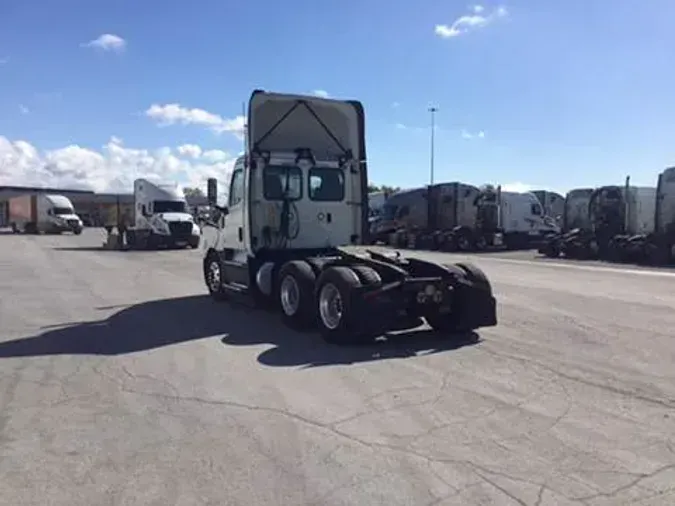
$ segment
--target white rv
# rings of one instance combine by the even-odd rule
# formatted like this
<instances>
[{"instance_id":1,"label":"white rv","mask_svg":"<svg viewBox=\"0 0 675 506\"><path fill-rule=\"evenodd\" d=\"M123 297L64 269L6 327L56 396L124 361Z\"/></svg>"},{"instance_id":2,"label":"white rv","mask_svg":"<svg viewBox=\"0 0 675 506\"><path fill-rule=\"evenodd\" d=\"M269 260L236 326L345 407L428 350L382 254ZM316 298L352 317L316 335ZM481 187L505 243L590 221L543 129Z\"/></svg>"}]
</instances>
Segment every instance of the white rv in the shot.
<instances>
[{"instance_id":1,"label":"white rv","mask_svg":"<svg viewBox=\"0 0 675 506\"><path fill-rule=\"evenodd\" d=\"M152 248L160 246L189 246L196 249L199 245L201 232L189 210L183 191L176 183L162 183L150 181L146 179L137 179L134 183L134 215L133 226L127 230L127 244L133 248Z\"/></svg>"},{"instance_id":2,"label":"white rv","mask_svg":"<svg viewBox=\"0 0 675 506\"><path fill-rule=\"evenodd\" d=\"M54 233L71 232L78 235L82 232L83 224L81 219L75 212L72 202L66 196L49 194L20 195L9 200L8 207L9 223L15 233Z\"/></svg>"}]
</instances>

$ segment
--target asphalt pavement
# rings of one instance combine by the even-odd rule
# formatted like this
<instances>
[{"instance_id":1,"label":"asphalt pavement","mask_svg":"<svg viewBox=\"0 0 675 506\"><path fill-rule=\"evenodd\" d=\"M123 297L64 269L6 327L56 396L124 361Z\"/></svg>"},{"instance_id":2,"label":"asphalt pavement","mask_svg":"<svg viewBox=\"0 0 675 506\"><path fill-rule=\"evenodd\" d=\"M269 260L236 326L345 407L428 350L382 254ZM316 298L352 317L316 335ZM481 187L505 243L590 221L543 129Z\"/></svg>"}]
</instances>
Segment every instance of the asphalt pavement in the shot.
<instances>
[{"instance_id":1,"label":"asphalt pavement","mask_svg":"<svg viewBox=\"0 0 675 506\"><path fill-rule=\"evenodd\" d=\"M479 338L458 344L422 329L400 333L371 346L337 347L324 344L316 334L297 334L281 327L277 315L210 301L202 281L200 251L122 252L99 250L104 233L87 229L82 236L0 236L0 502L3 506L194 505L369 505L506 505L674 505L675 496L675 272L532 259L528 256L415 253L444 261L468 259L482 267L490 277L499 302L500 326L479 332Z\"/></svg>"}]
</instances>

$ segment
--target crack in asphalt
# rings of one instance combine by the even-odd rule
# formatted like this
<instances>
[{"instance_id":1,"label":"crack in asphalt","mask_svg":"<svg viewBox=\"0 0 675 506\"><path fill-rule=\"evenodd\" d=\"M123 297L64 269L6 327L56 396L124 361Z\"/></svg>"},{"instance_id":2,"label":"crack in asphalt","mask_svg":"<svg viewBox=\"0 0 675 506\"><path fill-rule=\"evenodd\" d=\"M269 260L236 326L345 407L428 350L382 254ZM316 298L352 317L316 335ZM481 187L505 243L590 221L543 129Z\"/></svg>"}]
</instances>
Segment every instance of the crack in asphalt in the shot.
<instances>
[{"instance_id":1,"label":"crack in asphalt","mask_svg":"<svg viewBox=\"0 0 675 506\"><path fill-rule=\"evenodd\" d=\"M635 473L620 471L615 473L635 476L634 480L608 492L572 497L550 487L545 483L513 476L503 471L489 468L466 459L454 459L435 457L412 449L390 444L365 440L339 429L339 425L369 414L381 414L401 408L435 404L441 400L450 380L451 373L445 374L438 388L438 393L430 399L400 404L394 407L363 411L351 416L326 423L315 420L284 409L250 404L234 401L145 391L127 386L124 382L96 368L97 372L115 383L123 392L175 402L187 402L252 411L266 412L287 418L322 431L326 431L372 451L378 449L402 454L426 462L431 473L451 490L450 494L437 497L430 505L439 504L444 500L460 494L475 483L462 488L457 488L449 483L432 468L431 464L451 465L460 466L469 470L481 480L520 505L528 506L526 502L515 496L488 477L490 475L538 487L539 491L534 506L540 506L543 500L543 493L548 490L568 500L583 503L598 498L612 498L637 486L646 479L656 476L662 472L675 468L675 464L668 464L649 473ZM149 375L136 375L127 368L122 366L123 374L130 379L147 379L164 384L175 392L175 387L168 382ZM558 425L571 410L571 400L569 391L560 383L569 403L563 413L556 417L546 431ZM456 421L432 428L411 438L408 445L421 438L449 426L460 422ZM359 484L351 482L335 487L328 492L328 496L333 495L341 489L357 486ZM514 405L504 402L509 407L517 407L525 403L528 398ZM364 484L377 479L377 476L359 481ZM391 392L384 391L370 397L372 399ZM558 371L543 367L542 368L558 376ZM595 485L583 482L586 486L598 489ZM522 357L506 357L521 361ZM410 387L403 387L392 392L401 391ZM497 443L502 440L491 440ZM577 380L573 377L565 379ZM495 407L492 411L500 409Z\"/></svg>"}]
</instances>

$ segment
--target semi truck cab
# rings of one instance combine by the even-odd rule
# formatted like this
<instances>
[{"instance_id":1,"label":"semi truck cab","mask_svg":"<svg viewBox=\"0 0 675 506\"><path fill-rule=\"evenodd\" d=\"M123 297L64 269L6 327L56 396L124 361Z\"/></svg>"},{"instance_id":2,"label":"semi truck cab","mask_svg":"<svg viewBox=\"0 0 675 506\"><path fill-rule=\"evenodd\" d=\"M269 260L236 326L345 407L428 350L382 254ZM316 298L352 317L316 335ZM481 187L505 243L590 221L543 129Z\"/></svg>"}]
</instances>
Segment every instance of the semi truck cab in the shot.
<instances>
[{"instance_id":1,"label":"semi truck cab","mask_svg":"<svg viewBox=\"0 0 675 506\"><path fill-rule=\"evenodd\" d=\"M230 183L227 207L218 207L220 218L205 225L203 270L206 287L216 300L245 297L258 306L280 308L283 320L291 328L306 329L316 326L326 340L338 343L358 341L386 332L402 317L423 316L432 327L451 334L496 325L496 303L488 280L482 270L470 265L443 265L421 260L388 257L380 253L346 247L363 245L368 238L368 207L364 112L360 102L275 93L255 90L249 101L246 154L236 161ZM209 185L210 200L215 207L216 181Z\"/></svg>"},{"instance_id":2,"label":"semi truck cab","mask_svg":"<svg viewBox=\"0 0 675 506\"><path fill-rule=\"evenodd\" d=\"M9 222L14 232L34 233L54 233L71 232L78 235L82 232L83 222L77 214L71 201L63 195L47 194L29 194L11 198L8 203L9 217Z\"/></svg>"},{"instance_id":3,"label":"semi truck cab","mask_svg":"<svg viewBox=\"0 0 675 506\"><path fill-rule=\"evenodd\" d=\"M199 246L201 230L190 213L183 191L177 183L162 183L138 178L134 183L134 224L127 232L127 242L130 247L189 246L195 249Z\"/></svg>"}]
</instances>

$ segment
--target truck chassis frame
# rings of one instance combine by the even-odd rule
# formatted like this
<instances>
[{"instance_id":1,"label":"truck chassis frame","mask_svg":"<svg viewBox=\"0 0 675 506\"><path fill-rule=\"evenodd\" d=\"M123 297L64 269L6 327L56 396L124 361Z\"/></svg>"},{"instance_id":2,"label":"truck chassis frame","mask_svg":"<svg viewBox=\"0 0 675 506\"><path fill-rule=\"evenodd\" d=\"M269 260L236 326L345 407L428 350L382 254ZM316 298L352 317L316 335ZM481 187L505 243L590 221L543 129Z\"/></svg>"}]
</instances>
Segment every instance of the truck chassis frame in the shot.
<instances>
[{"instance_id":1,"label":"truck chassis frame","mask_svg":"<svg viewBox=\"0 0 675 506\"><path fill-rule=\"evenodd\" d=\"M496 304L489 281L483 272L471 263L440 264L415 258L403 258L398 253L386 254L371 250L356 254L339 248L325 251L267 251L253 257L244 265L230 260L231 252L210 250L203 262L205 282L212 297L218 300L244 296L258 306L280 310L285 325L298 330L317 329L328 342L342 344L360 342L399 327L401 322L423 317L434 330L450 334L465 334L482 327L497 325Z\"/></svg>"}]
</instances>

